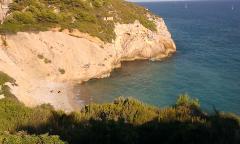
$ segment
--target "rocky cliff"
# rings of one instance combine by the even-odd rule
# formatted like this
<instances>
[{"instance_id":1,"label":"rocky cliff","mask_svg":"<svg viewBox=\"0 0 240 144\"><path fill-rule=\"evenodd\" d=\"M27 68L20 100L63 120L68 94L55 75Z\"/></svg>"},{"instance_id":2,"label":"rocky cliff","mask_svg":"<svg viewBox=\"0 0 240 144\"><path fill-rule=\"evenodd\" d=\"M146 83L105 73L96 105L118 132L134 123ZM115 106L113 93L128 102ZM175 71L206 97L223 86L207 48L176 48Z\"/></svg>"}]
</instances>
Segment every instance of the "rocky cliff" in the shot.
<instances>
[{"instance_id":1,"label":"rocky cliff","mask_svg":"<svg viewBox=\"0 0 240 144\"><path fill-rule=\"evenodd\" d=\"M9 7L8 6L10 2L11 4L12 0L0 0L0 23L2 23L7 14L7 13L9 9Z\"/></svg>"},{"instance_id":2,"label":"rocky cliff","mask_svg":"<svg viewBox=\"0 0 240 144\"><path fill-rule=\"evenodd\" d=\"M104 42L97 38L81 32L74 30L70 32L67 29L60 32L57 28L49 31L41 32L20 32L13 34L2 35L0 42L0 70L8 74L16 80L17 86L10 86L13 92L19 100L29 106L33 106L45 103L50 103L57 109L62 109L68 111L74 110L74 103L72 91L72 85L86 81L95 78L101 78L109 76L113 69L121 66L121 61L127 61L139 59L143 59L158 60L169 56L176 51L176 47L166 26L162 18L152 16L151 19L154 19L157 27L157 31L152 31L146 28L138 21L131 24L124 24L116 23L115 26L116 39L111 43Z\"/></svg>"}]
</instances>

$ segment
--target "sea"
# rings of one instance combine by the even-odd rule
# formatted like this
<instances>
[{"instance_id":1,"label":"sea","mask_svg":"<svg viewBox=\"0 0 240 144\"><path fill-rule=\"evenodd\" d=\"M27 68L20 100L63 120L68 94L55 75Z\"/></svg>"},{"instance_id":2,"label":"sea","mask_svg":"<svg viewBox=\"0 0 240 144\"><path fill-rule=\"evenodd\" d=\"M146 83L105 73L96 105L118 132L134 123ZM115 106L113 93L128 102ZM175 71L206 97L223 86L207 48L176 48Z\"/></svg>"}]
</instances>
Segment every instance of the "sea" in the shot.
<instances>
[{"instance_id":1,"label":"sea","mask_svg":"<svg viewBox=\"0 0 240 144\"><path fill-rule=\"evenodd\" d=\"M173 38L176 43L177 48L177 52L171 57L161 61L144 61L124 62L121 68L112 72L111 77L103 79L91 80L77 87L81 89L80 95L80 99L82 99L87 103L102 103L111 102L120 96L136 98L146 103L161 107L167 107L175 104L177 97L182 94L187 94L193 98L199 99L202 109L209 112L213 112L213 107L220 111L229 112L240 114L240 1L199 1L191 2L158 2L138 3L164 19Z\"/></svg>"}]
</instances>

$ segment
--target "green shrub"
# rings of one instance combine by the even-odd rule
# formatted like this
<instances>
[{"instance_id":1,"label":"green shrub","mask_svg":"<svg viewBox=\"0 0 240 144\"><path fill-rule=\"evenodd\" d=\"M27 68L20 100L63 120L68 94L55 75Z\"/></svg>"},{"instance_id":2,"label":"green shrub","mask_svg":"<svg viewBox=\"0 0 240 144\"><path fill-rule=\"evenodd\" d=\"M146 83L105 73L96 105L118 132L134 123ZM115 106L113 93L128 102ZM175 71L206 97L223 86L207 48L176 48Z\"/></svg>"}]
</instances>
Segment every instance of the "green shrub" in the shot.
<instances>
[{"instance_id":1,"label":"green shrub","mask_svg":"<svg viewBox=\"0 0 240 144\"><path fill-rule=\"evenodd\" d=\"M32 24L36 22L35 18L34 18L32 13L30 12L22 12L16 11L12 13L11 16L13 16L9 18L5 21L10 23L25 24Z\"/></svg>"},{"instance_id":2,"label":"green shrub","mask_svg":"<svg viewBox=\"0 0 240 144\"><path fill-rule=\"evenodd\" d=\"M8 141L9 143L17 141L22 142L30 142L35 143L35 141L45 143L50 143L53 141L56 143L61 142L58 137L51 135L59 135L61 139L70 143L107 143L124 144L135 143L139 144L150 143L154 143L158 141L165 143L220 143L224 142L229 143L239 143L239 133L240 125L239 116L225 113L210 115L202 113L192 113L192 108L187 105L174 106L167 108L161 109L153 106L147 105L137 100L130 98L125 98L121 97L112 103L104 104L91 104L85 107L80 111L74 112L67 114L61 111L56 111L48 105L45 105L34 108L28 108L17 102L10 100L0 100L0 143L3 139ZM38 134L49 133L49 135L40 135Z\"/></svg>"},{"instance_id":3,"label":"green shrub","mask_svg":"<svg viewBox=\"0 0 240 144\"><path fill-rule=\"evenodd\" d=\"M22 104L16 101L7 99L4 99L0 100L0 132L3 131L8 131L13 132L19 128L26 125L34 127L48 122L49 117L52 115L50 109L46 109L46 107L38 107L34 109L33 109L26 107Z\"/></svg>"},{"instance_id":4,"label":"green shrub","mask_svg":"<svg viewBox=\"0 0 240 144\"><path fill-rule=\"evenodd\" d=\"M42 135L30 135L22 133L12 134L4 133L0 133L0 143L3 144L66 144L58 138L60 137L58 136L49 136L48 134Z\"/></svg>"},{"instance_id":5,"label":"green shrub","mask_svg":"<svg viewBox=\"0 0 240 144\"><path fill-rule=\"evenodd\" d=\"M108 1L106 0L91 0L93 5L96 7L101 7Z\"/></svg>"},{"instance_id":6,"label":"green shrub","mask_svg":"<svg viewBox=\"0 0 240 144\"><path fill-rule=\"evenodd\" d=\"M4 23L0 27L0 33L15 33L21 31L43 31L48 30L55 27L61 27L61 29L77 29L83 32L89 33L90 35L98 37L105 42L112 42L113 38L115 40L114 23L132 23L136 20L138 20L147 28L151 30L156 30L156 26L154 22L149 20L146 15L147 11L143 8L131 3L121 0L30 0L23 0L19 1L14 1L10 6L10 15L8 15ZM114 21L106 21L102 20L106 17L114 17Z\"/></svg>"},{"instance_id":7,"label":"green shrub","mask_svg":"<svg viewBox=\"0 0 240 144\"><path fill-rule=\"evenodd\" d=\"M76 13L75 17L78 21L89 22L95 23L97 21L96 17L92 14L88 13L90 12L78 11L80 12Z\"/></svg>"},{"instance_id":8,"label":"green shrub","mask_svg":"<svg viewBox=\"0 0 240 144\"><path fill-rule=\"evenodd\" d=\"M4 94L3 95L7 98L10 99L14 99L16 100L15 96L10 92L10 90L9 86L8 86L4 84L8 82L14 85L16 85L15 82L15 80L14 79L10 77L6 74L0 71L0 89L1 87L0 91L0 95Z\"/></svg>"},{"instance_id":9,"label":"green shrub","mask_svg":"<svg viewBox=\"0 0 240 144\"><path fill-rule=\"evenodd\" d=\"M44 63L48 64L52 62L52 61L46 58L44 59Z\"/></svg>"},{"instance_id":10,"label":"green shrub","mask_svg":"<svg viewBox=\"0 0 240 144\"><path fill-rule=\"evenodd\" d=\"M9 99L9 98L0 100L0 143L54 143L54 144L63 143L63 140L69 143L106 143L125 144L134 143L138 144L153 143L157 141L164 143L210 143L228 143L237 144L240 140L240 117L237 115L228 113L216 112L210 115L200 109L200 105L197 99L192 99L186 94L179 97L175 105L165 108L160 108L145 104L132 98L127 98L121 97L117 99L112 103L102 104L91 104L84 107L79 111L73 112L67 114L61 111L55 111L51 105L44 105L33 108L28 108L14 99ZM0 85L9 82L14 83L14 80L0 71Z\"/></svg>"},{"instance_id":11,"label":"green shrub","mask_svg":"<svg viewBox=\"0 0 240 144\"><path fill-rule=\"evenodd\" d=\"M157 109L151 106L146 105L137 100L136 100L132 98L124 98L120 97L120 98L115 100L114 103L98 105L99 104L93 104L86 106L82 109L82 113L85 115L94 119L112 120L117 121L123 119L129 123L136 124L142 124L152 120L156 117L157 117L157 112L156 114Z\"/></svg>"},{"instance_id":12,"label":"green shrub","mask_svg":"<svg viewBox=\"0 0 240 144\"><path fill-rule=\"evenodd\" d=\"M44 56L42 54L38 54L37 57L40 59L44 59Z\"/></svg>"},{"instance_id":13,"label":"green shrub","mask_svg":"<svg viewBox=\"0 0 240 144\"><path fill-rule=\"evenodd\" d=\"M45 23L57 23L61 21L61 17L52 11L50 10L42 10L41 13L37 14L37 16L38 22Z\"/></svg>"},{"instance_id":14,"label":"green shrub","mask_svg":"<svg viewBox=\"0 0 240 144\"><path fill-rule=\"evenodd\" d=\"M65 74L65 70L61 68L58 69L58 70L61 74Z\"/></svg>"},{"instance_id":15,"label":"green shrub","mask_svg":"<svg viewBox=\"0 0 240 144\"><path fill-rule=\"evenodd\" d=\"M194 107L199 108L200 106L199 100L197 99L192 99L187 95L189 94L182 94L184 95L180 95L178 99L177 98L176 106L181 106Z\"/></svg>"}]
</instances>

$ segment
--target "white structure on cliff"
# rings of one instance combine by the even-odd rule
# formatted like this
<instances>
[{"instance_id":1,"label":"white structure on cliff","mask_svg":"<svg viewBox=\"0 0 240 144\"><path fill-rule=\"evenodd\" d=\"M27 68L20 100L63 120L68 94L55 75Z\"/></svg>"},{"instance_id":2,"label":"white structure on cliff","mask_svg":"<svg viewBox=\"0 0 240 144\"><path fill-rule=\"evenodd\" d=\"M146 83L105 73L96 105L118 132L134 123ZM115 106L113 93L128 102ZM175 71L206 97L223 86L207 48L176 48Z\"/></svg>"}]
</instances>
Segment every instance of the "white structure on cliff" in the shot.
<instances>
[{"instance_id":1,"label":"white structure on cliff","mask_svg":"<svg viewBox=\"0 0 240 144\"><path fill-rule=\"evenodd\" d=\"M113 21L115 19L112 17L104 17L104 19L103 17L104 21Z\"/></svg>"},{"instance_id":2,"label":"white structure on cliff","mask_svg":"<svg viewBox=\"0 0 240 144\"><path fill-rule=\"evenodd\" d=\"M0 0L0 23L2 24L5 17L6 17L7 13L7 12L9 9L8 5L10 5L8 4L12 2L12 0Z\"/></svg>"}]
</instances>

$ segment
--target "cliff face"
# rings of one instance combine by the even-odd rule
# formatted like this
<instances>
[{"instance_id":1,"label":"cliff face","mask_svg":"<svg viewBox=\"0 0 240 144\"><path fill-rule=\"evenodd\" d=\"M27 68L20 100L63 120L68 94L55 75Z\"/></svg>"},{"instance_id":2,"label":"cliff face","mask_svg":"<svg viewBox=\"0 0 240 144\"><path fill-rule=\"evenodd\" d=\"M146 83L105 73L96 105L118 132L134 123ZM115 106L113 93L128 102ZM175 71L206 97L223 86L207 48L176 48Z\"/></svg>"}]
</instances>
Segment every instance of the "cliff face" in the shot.
<instances>
[{"instance_id":1,"label":"cliff face","mask_svg":"<svg viewBox=\"0 0 240 144\"><path fill-rule=\"evenodd\" d=\"M15 79L18 86L10 86L13 92L19 100L29 106L33 106L45 103L50 103L57 109L62 109L68 111L74 110L73 94L71 92L72 84L82 82L94 78L101 78L109 76L111 71L115 68L121 66L121 61L141 59L161 59L169 56L176 51L176 47L162 18L154 18L157 26L157 32L150 31L137 21L132 24L116 24L115 28L116 40L111 43L104 43L99 39L77 31L70 32L67 30L60 32L55 30L43 32L35 33L19 32L13 35L7 35L3 37L0 43L0 70L8 74Z\"/></svg>"},{"instance_id":2,"label":"cliff face","mask_svg":"<svg viewBox=\"0 0 240 144\"><path fill-rule=\"evenodd\" d=\"M115 32L117 35L117 37L112 47L116 48L117 54L116 54L120 60L126 60L147 59L160 59L168 56L172 53L176 51L176 49L175 45L167 28L162 18L156 18L157 32L154 32L145 28L137 21L133 24L118 24L116 27Z\"/></svg>"},{"instance_id":3,"label":"cliff face","mask_svg":"<svg viewBox=\"0 0 240 144\"><path fill-rule=\"evenodd\" d=\"M8 10L9 10L8 5L13 1L11 0L0 0L0 23L2 23L7 14Z\"/></svg>"}]
</instances>

